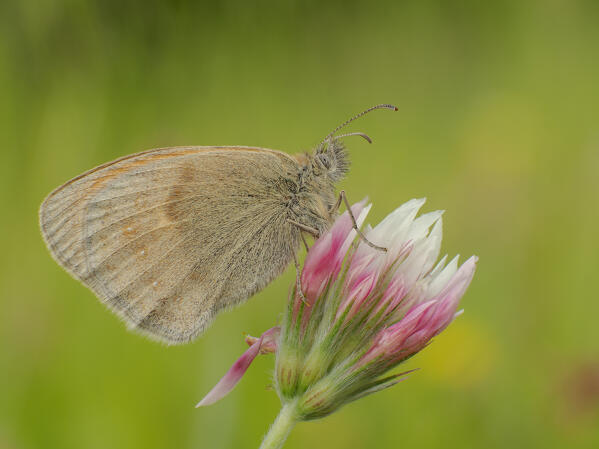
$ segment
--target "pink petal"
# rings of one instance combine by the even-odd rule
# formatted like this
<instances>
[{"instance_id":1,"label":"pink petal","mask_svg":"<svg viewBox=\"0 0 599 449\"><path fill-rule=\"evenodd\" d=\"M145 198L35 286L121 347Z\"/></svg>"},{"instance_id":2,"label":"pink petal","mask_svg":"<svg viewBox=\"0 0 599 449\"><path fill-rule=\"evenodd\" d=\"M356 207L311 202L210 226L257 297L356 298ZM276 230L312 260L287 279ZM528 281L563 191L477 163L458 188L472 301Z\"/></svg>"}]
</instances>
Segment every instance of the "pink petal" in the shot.
<instances>
[{"instance_id":1,"label":"pink petal","mask_svg":"<svg viewBox=\"0 0 599 449\"><path fill-rule=\"evenodd\" d=\"M419 305L412 308L401 321L390 326L382 330L375 338L371 347L358 363L358 366L362 366L380 356L385 356L386 358L393 357L394 354L401 353L405 350L404 343L413 333L418 331L421 322L423 317L429 309L435 305L436 301L433 300Z\"/></svg>"},{"instance_id":2,"label":"pink petal","mask_svg":"<svg viewBox=\"0 0 599 449\"><path fill-rule=\"evenodd\" d=\"M250 336L246 337L246 342L251 345L213 388L196 406L196 408L202 406L211 405L224 397L233 389L243 376L255 358L259 353L264 354L276 351L278 340L280 333L280 327L276 326L264 332L259 339Z\"/></svg>"},{"instance_id":3,"label":"pink petal","mask_svg":"<svg viewBox=\"0 0 599 449\"><path fill-rule=\"evenodd\" d=\"M441 293L436 298L412 308L401 321L390 327L387 332L395 328L396 334L394 340L396 347L403 355L408 355L421 350L433 337L443 331L455 318L457 305L465 292L471 281L475 271L477 258L473 256L464 263L455 273Z\"/></svg>"},{"instance_id":4,"label":"pink petal","mask_svg":"<svg viewBox=\"0 0 599 449\"><path fill-rule=\"evenodd\" d=\"M223 377L213 388L196 406L196 407L211 405L224 397L233 389L245 373L252 362L258 354L262 341L262 337L260 339L244 352L244 353L233 365Z\"/></svg>"},{"instance_id":5,"label":"pink petal","mask_svg":"<svg viewBox=\"0 0 599 449\"><path fill-rule=\"evenodd\" d=\"M355 236L351 219L347 211L338 218L330 229L316 241L307 254L302 272L301 279L302 290L308 302L312 303L321 295L326 285L331 279L335 279L339 273L346 254ZM358 225L362 222L369 207L365 207L365 200L353 205L352 210L354 217L358 217Z\"/></svg>"},{"instance_id":6,"label":"pink petal","mask_svg":"<svg viewBox=\"0 0 599 449\"><path fill-rule=\"evenodd\" d=\"M448 326L455 317L457 307L459 302L469 285L474 275L478 259L476 256L472 256L465 262L462 265L456 272L443 290L439 293L438 298L440 301L438 308L435 312L436 317L435 324L436 328L433 336L438 334Z\"/></svg>"},{"instance_id":7,"label":"pink petal","mask_svg":"<svg viewBox=\"0 0 599 449\"><path fill-rule=\"evenodd\" d=\"M360 273L356 273L355 279L353 279L347 283L346 283L344 295L345 297L342 301L337 312L336 319L340 317L345 312L346 308L350 307L349 312L346 316L345 320L348 321L352 319L364 305L368 297L376 286L378 279L378 273L375 271L364 271Z\"/></svg>"},{"instance_id":8,"label":"pink petal","mask_svg":"<svg viewBox=\"0 0 599 449\"><path fill-rule=\"evenodd\" d=\"M249 347L263 338L259 353L262 354L275 353L278 347L278 340L281 332L280 326L276 326L264 332L261 337L255 337L248 335L246 336L245 340Z\"/></svg>"}]
</instances>

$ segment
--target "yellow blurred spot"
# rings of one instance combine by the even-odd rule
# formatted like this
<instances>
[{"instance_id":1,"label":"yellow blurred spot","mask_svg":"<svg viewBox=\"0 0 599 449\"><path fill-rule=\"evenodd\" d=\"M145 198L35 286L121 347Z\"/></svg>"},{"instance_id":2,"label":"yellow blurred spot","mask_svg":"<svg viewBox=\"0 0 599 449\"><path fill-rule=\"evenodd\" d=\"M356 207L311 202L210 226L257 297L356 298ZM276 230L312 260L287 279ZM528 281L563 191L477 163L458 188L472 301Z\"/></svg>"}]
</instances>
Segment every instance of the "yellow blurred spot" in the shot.
<instances>
[{"instance_id":1,"label":"yellow blurred spot","mask_svg":"<svg viewBox=\"0 0 599 449\"><path fill-rule=\"evenodd\" d=\"M421 367L420 375L434 382L462 388L474 386L484 381L497 364L500 357L499 347L495 339L481 326L474 321L470 316L468 320L460 317L441 334L435 338L428 348L410 364Z\"/></svg>"},{"instance_id":2,"label":"yellow blurred spot","mask_svg":"<svg viewBox=\"0 0 599 449\"><path fill-rule=\"evenodd\" d=\"M301 447L325 447L329 449L339 449L353 447L367 447L368 445L364 438L364 423L361 419L362 415L357 415L346 409L341 413L334 413L323 420L312 421L308 424L304 424L297 426L295 430L297 441L301 441ZM336 430L333 432L330 431L331 428Z\"/></svg>"}]
</instances>

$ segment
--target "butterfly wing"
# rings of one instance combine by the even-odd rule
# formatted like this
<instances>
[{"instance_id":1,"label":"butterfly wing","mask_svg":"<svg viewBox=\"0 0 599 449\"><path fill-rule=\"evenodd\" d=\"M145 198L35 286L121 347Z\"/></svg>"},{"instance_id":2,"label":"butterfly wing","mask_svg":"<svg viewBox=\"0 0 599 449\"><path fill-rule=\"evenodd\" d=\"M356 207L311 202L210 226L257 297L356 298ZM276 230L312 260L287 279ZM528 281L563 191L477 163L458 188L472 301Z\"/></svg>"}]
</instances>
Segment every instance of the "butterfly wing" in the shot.
<instances>
[{"instance_id":1,"label":"butterfly wing","mask_svg":"<svg viewBox=\"0 0 599 449\"><path fill-rule=\"evenodd\" d=\"M40 207L40 224L47 246L58 263L93 291L105 304L119 315L132 327L154 338L170 343L180 343L192 340L208 327L217 312L243 301L262 288L285 269L297 248L299 232L286 222L287 203L291 187L290 180L297 179L298 163L285 153L265 149L244 147L183 147L152 150L123 158L96 168L68 182L51 193Z\"/></svg>"}]
</instances>

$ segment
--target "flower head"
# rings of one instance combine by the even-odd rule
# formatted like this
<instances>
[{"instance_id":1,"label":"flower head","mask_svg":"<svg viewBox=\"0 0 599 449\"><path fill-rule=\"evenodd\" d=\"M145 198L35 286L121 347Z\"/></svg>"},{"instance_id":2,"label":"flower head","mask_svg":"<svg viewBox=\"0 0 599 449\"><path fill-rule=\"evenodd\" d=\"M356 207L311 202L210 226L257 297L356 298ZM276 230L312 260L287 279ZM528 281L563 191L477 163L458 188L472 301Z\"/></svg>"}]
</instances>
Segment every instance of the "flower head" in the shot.
<instances>
[{"instance_id":1,"label":"flower head","mask_svg":"<svg viewBox=\"0 0 599 449\"><path fill-rule=\"evenodd\" d=\"M302 295L294 289L280 330L280 335L266 334L250 342L254 344L238 362L245 373L246 361L255 357L267 340L267 352L276 352L275 387L283 403L292 405L297 419L308 420L325 416L347 403L395 384L404 378L407 372L390 375L385 373L421 350L457 317L457 306L474 275L477 259L474 255L459 267L457 256L448 263L445 256L437 263L442 237L442 212L436 211L415 217L425 201L421 199L407 202L393 212L374 228L366 227L364 234L369 241L388 250L384 251L371 247L358 237L347 211L339 217L329 231L319 238L308 252L301 276ZM361 202L351 208L360 226L371 206ZM227 392L221 387L219 397ZM233 376L236 382L243 373Z\"/></svg>"}]
</instances>

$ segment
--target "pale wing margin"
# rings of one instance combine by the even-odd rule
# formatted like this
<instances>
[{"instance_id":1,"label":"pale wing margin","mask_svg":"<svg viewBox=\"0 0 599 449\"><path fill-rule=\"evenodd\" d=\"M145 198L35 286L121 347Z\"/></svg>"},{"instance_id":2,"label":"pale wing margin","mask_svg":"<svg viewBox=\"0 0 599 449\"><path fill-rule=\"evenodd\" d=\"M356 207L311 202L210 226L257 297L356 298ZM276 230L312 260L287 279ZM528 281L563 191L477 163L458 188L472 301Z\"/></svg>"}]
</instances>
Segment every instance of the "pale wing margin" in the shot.
<instances>
[{"instance_id":1,"label":"pale wing margin","mask_svg":"<svg viewBox=\"0 0 599 449\"><path fill-rule=\"evenodd\" d=\"M70 181L50 194L40 208L40 224L44 238L53 256L63 267L97 294L100 299L132 326L162 341L177 343L191 340L207 327L218 310L241 301L251 293L229 288L231 283L219 281L215 273L231 273L234 257L231 248L248 247L236 213L241 197L245 219L253 215L253 223L263 220L261 238L269 234L274 216L281 216L281 211L271 206L265 214L260 202L273 193L260 190L246 182L252 171L262 170L265 164L276 169L266 177L278 177L277 170L287 172L294 169L291 157L278 151L247 147L181 147L153 150L126 157L92 170ZM254 281L253 290L263 287ZM226 292L229 297L222 300Z\"/></svg>"}]
</instances>

